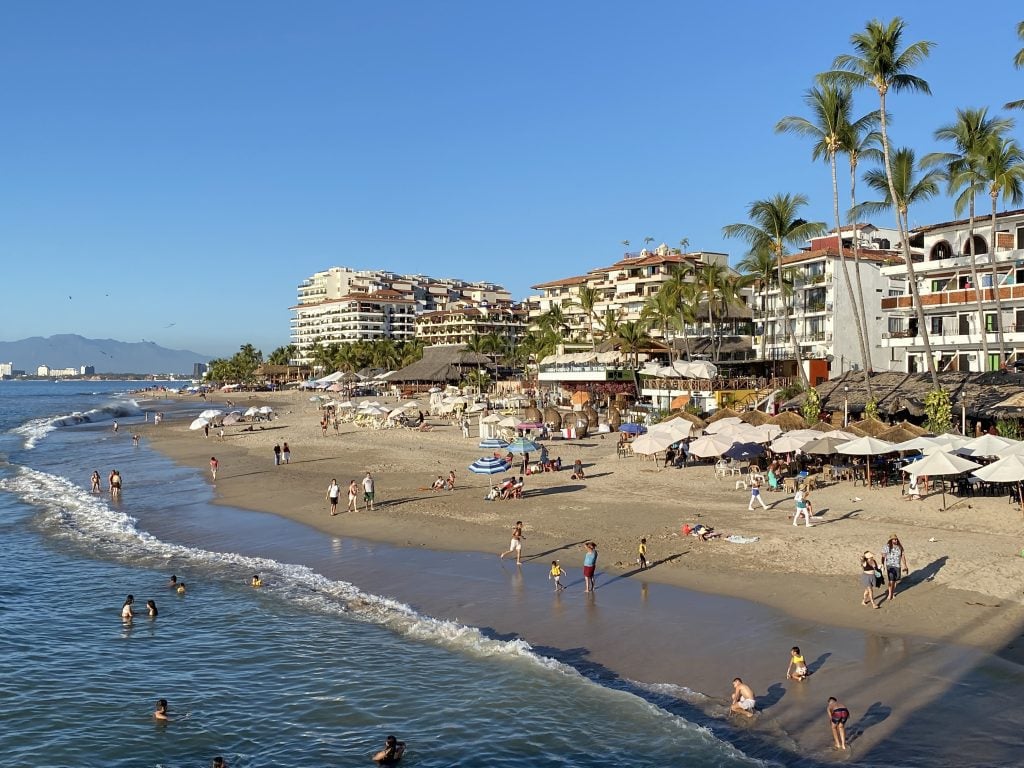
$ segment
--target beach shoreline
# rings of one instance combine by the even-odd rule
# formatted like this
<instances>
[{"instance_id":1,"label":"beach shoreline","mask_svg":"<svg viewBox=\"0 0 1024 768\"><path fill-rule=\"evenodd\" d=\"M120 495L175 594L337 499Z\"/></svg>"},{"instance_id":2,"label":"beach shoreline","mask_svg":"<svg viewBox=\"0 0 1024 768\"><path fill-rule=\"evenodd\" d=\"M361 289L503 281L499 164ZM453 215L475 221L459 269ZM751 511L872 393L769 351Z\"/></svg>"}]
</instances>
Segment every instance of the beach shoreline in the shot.
<instances>
[{"instance_id":1,"label":"beach shoreline","mask_svg":"<svg viewBox=\"0 0 1024 768\"><path fill-rule=\"evenodd\" d=\"M716 695L727 695L727 682L735 673L749 676L771 703L793 686L786 708L776 707L756 727L780 732L795 741L794 753L803 755L827 748L827 733L816 720L819 703L796 684L781 683L780 654L799 643L813 656L823 647L846 661L829 670L830 685L852 690L847 705L869 712L894 682L911 694L900 714L871 725L858 746L858 757L889 742L897 728L908 728L912 712L942 699L953 680L968 677L990 652L1011 665L1022 661L1013 641L1019 636L1020 604L947 586L934 568L906 588L895 603L875 612L860 606L856 577L811 572L812 566L796 559L783 563L795 570L757 568L751 559L729 557L757 546L733 545L679 537L674 529L681 515L662 503L643 502L630 524L612 519L623 506L636 505L634 484L647 479L703 484L703 512L690 512L690 520L727 520L730 527L739 525L732 502L741 496L709 485L709 474L694 468L647 473L639 464L615 464L614 443L567 446L551 443L552 455L582 456L591 477L581 488L530 496L531 477L522 501L483 502L487 478L467 477L462 468L480 451L450 427L427 433L362 431L348 424L322 438L317 411L293 395L255 396L254 403L271 402L281 416L250 433L228 428L224 441L187 431L187 420L176 418L140 429L155 450L208 476L210 455L221 462L213 500L235 519L237 509L259 511L318 531L317 538L340 548L349 541L378 542L385 561L349 569L327 556L314 564L371 591L396 597L426 613L480 627L502 639L522 638L542 652L600 670L598 676L691 686L714 697L698 707L744 751L758 752L758 740L727 722ZM570 608L568 626L549 615L547 607L528 609L531 600L549 598L545 576L550 559L558 558L576 581L584 539L597 539L601 553L596 604ZM378 481L378 510L329 516L325 496L327 483L335 476L343 488L369 467ZM569 505L565 500L587 492L608 464L627 479L626 490L603 489L599 503ZM527 522L523 568L497 559L515 519ZM753 513L764 528L774 524L802 537L830 526L794 531L776 502L770 515ZM639 574L628 559L635 542L646 533L653 567ZM423 491L432 475L446 474L450 464L459 474L455 493ZM582 512L593 521L577 534L556 516ZM292 464L274 466L272 444L289 441ZM274 557L308 557L276 539L270 546ZM680 674L680 660L699 657L703 663ZM541 481L568 483L568 472L535 478ZM699 632L693 623L671 624L676 617L701 616ZM658 611L643 608L648 594L657 595ZM635 632L648 621L667 633ZM929 665L936 660L944 674L933 680ZM880 523L846 517L847 525ZM643 598L638 609L632 590L639 586ZM661 534L649 518L662 517ZM231 541L244 538L237 523ZM569 649L585 649L577 660Z\"/></svg>"}]
</instances>

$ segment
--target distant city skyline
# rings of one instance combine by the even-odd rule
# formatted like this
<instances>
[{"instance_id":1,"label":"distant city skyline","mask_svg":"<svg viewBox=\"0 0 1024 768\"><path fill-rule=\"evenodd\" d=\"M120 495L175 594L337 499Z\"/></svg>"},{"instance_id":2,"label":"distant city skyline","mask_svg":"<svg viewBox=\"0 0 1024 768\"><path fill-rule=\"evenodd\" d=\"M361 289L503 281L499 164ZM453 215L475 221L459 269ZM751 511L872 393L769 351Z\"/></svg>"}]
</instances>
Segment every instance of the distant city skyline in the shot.
<instances>
[{"instance_id":1,"label":"distant city skyline","mask_svg":"<svg viewBox=\"0 0 1024 768\"><path fill-rule=\"evenodd\" d=\"M805 215L831 225L831 189L826 165L811 162L808 141L773 133L781 116L806 114L802 94L871 18L890 19L895 6L875 0L813 13L748 2L697 7L666 1L627 6L612 2L391 4L353 4L312 0L296 6L240 1L213 4L137 5L9 4L0 27L6 99L0 239L4 268L2 340L66 333L160 344L224 357L249 341L267 354L289 341L289 310L302 277L336 265L498 282L522 300L531 286L616 260L645 241L729 253L734 264L743 254L742 243L722 239L721 226L744 220L748 202L780 192L802 192L812 199ZM1024 72L1012 68L1023 10L1001 5L974 14L945 0L922 7L898 8L907 24L906 41L931 40L937 47L916 73L930 82L933 96L890 94L892 142L925 153L946 148L931 137L961 107L1000 106L1024 95ZM911 212L912 225L953 219L952 200L943 196ZM858 114L877 108L877 97L865 92L856 99ZM892 216L876 216L875 223L890 228ZM1013 136L1024 138L1021 112Z\"/></svg>"}]
</instances>

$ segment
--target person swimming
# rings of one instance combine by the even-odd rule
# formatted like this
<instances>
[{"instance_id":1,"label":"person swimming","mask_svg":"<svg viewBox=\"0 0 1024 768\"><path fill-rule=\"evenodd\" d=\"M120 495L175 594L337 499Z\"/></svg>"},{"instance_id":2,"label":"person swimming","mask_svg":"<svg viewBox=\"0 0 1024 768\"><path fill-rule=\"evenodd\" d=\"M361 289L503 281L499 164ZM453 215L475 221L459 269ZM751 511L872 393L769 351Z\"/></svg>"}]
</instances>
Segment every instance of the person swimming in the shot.
<instances>
[{"instance_id":1,"label":"person swimming","mask_svg":"<svg viewBox=\"0 0 1024 768\"><path fill-rule=\"evenodd\" d=\"M122 608L121 616L122 620L129 622L133 619L134 615L132 607L134 600L133 595L129 594L126 598Z\"/></svg>"},{"instance_id":2,"label":"person swimming","mask_svg":"<svg viewBox=\"0 0 1024 768\"><path fill-rule=\"evenodd\" d=\"M168 587L173 588L177 587L177 579L176 575L171 575L167 584Z\"/></svg>"},{"instance_id":3,"label":"person swimming","mask_svg":"<svg viewBox=\"0 0 1024 768\"><path fill-rule=\"evenodd\" d=\"M184 582L177 583L176 590L177 594L182 595L186 594L186 586Z\"/></svg>"},{"instance_id":4,"label":"person swimming","mask_svg":"<svg viewBox=\"0 0 1024 768\"><path fill-rule=\"evenodd\" d=\"M149 618L155 618L158 616L158 612L156 604L154 600L150 599L146 603Z\"/></svg>"},{"instance_id":5,"label":"person swimming","mask_svg":"<svg viewBox=\"0 0 1024 768\"><path fill-rule=\"evenodd\" d=\"M165 721L169 720L168 707L168 703L166 699L160 698L157 703L157 707L153 715L155 719Z\"/></svg>"},{"instance_id":6,"label":"person swimming","mask_svg":"<svg viewBox=\"0 0 1024 768\"><path fill-rule=\"evenodd\" d=\"M251 580L251 587L258 588L262 586L262 581L259 575L255 573Z\"/></svg>"},{"instance_id":7,"label":"person swimming","mask_svg":"<svg viewBox=\"0 0 1024 768\"><path fill-rule=\"evenodd\" d=\"M385 743L385 747L373 756L374 761L381 764L389 764L398 762L402 757L406 747L405 742L398 741L394 735L388 735Z\"/></svg>"}]
</instances>

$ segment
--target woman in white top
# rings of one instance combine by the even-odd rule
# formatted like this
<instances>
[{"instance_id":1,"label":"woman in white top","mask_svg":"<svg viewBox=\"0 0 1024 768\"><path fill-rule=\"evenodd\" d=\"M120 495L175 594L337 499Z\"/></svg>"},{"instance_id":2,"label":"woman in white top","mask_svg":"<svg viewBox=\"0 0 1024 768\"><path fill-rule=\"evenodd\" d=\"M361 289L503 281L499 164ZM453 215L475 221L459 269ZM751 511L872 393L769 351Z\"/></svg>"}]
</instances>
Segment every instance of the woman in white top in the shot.
<instances>
[{"instance_id":1,"label":"woman in white top","mask_svg":"<svg viewBox=\"0 0 1024 768\"><path fill-rule=\"evenodd\" d=\"M333 516L337 515L337 507L340 494L340 487L335 479L333 477L327 490L327 499L330 504L330 514Z\"/></svg>"}]
</instances>

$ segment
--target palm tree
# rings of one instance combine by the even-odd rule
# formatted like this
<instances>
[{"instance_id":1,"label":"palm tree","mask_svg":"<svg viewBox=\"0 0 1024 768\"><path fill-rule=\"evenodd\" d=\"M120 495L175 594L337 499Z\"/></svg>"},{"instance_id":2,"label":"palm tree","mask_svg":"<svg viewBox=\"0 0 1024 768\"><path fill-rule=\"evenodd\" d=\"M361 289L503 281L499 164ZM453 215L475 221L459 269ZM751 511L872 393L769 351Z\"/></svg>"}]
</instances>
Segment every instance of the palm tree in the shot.
<instances>
[{"instance_id":1,"label":"palm tree","mask_svg":"<svg viewBox=\"0 0 1024 768\"><path fill-rule=\"evenodd\" d=\"M491 357L494 365L494 377L496 381L498 377L498 368L497 359L506 353L507 346L504 338L497 333L492 332L485 335L481 340L481 345L484 353Z\"/></svg>"},{"instance_id":2,"label":"palm tree","mask_svg":"<svg viewBox=\"0 0 1024 768\"><path fill-rule=\"evenodd\" d=\"M419 337L405 341L401 346L400 355L400 361L401 367L405 367L421 359L423 355L424 343Z\"/></svg>"},{"instance_id":3,"label":"palm tree","mask_svg":"<svg viewBox=\"0 0 1024 768\"><path fill-rule=\"evenodd\" d=\"M773 253L780 292L779 300L783 310L784 326L783 333L793 345L800 377L805 387L810 386L807 374L803 367L801 352L790 325L789 302L785 300L781 290L784 283L782 260L786 248L803 244L806 240L823 234L826 228L823 222L808 222L798 216L799 210L809 203L807 197L801 194L776 194L767 200L757 200L750 204L747 217L755 223L743 223L728 225L723 228L723 235L728 238L739 238L751 244L751 253L765 251Z\"/></svg>"},{"instance_id":4,"label":"palm tree","mask_svg":"<svg viewBox=\"0 0 1024 768\"><path fill-rule=\"evenodd\" d=\"M860 135L878 123L878 113L873 112L854 121L852 117L853 101L852 92L849 87L825 83L818 87L813 87L805 93L805 102L813 115L811 119L795 116L784 117L776 126L776 131L792 133L811 138L814 142L812 152L812 160L825 159L830 165L833 197L833 209L836 231L837 252L850 302L853 309L863 368L870 373L873 366L865 330L851 278L842 241L842 224L840 213L837 174L837 155L852 135ZM870 388L870 378L867 378L868 398L872 399Z\"/></svg>"},{"instance_id":5,"label":"palm tree","mask_svg":"<svg viewBox=\"0 0 1024 768\"><path fill-rule=\"evenodd\" d=\"M644 249L647 249L647 247L650 243L654 242L655 238L651 237L652 236L648 236L643 239L644 245Z\"/></svg>"},{"instance_id":6,"label":"palm tree","mask_svg":"<svg viewBox=\"0 0 1024 768\"><path fill-rule=\"evenodd\" d=\"M647 331L647 325L644 320L638 321L629 321L617 324L615 338L620 343L620 349L623 353L632 354L634 368L639 368L639 350L651 341Z\"/></svg>"},{"instance_id":7,"label":"palm tree","mask_svg":"<svg viewBox=\"0 0 1024 768\"><path fill-rule=\"evenodd\" d=\"M692 277L694 273L694 266L690 263L679 263L672 266L669 278L662 286L665 290L670 291L676 304L677 317L676 328L683 337L687 358L691 356L688 334L686 328L688 323L696 322L696 309L699 304L699 298L695 300L694 281ZM684 239L681 243L688 242Z\"/></svg>"},{"instance_id":8,"label":"palm tree","mask_svg":"<svg viewBox=\"0 0 1024 768\"><path fill-rule=\"evenodd\" d=\"M1002 308L996 258L996 245L997 203L1000 196L1006 204L1019 205L1024 198L1024 151L1015 140L1002 136L996 136L991 139L986 151L982 169L991 200L991 221L990 258L992 278L992 287L996 302L996 316L995 330L1000 351L1000 364L1005 365L1008 361L1002 325Z\"/></svg>"},{"instance_id":9,"label":"palm tree","mask_svg":"<svg viewBox=\"0 0 1024 768\"><path fill-rule=\"evenodd\" d=\"M394 339L383 338L372 341L372 355L371 359L374 366L388 370L392 370L396 368L400 362L400 356Z\"/></svg>"},{"instance_id":10,"label":"palm tree","mask_svg":"<svg viewBox=\"0 0 1024 768\"><path fill-rule=\"evenodd\" d=\"M944 172L950 194L955 195L954 216L963 216L965 206L969 212L968 242L970 251L970 266L977 307L976 313L984 363L983 370L988 368L989 354L984 315L982 288L978 279L975 248L975 211L976 195L985 188L985 181L981 166L985 149L994 137L1004 134L1012 125L1012 121L1004 118L988 118L986 108L974 109L958 109L955 122L942 126L935 131L935 139L942 141L951 141L954 145L954 151L930 153L921 159L922 168L940 167Z\"/></svg>"},{"instance_id":11,"label":"palm tree","mask_svg":"<svg viewBox=\"0 0 1024 768\"><path fill-rule=\"evenodd\" d=\"M766 358L767 332L767 294L772 285L776 284L776 261L772 250L766 249L756 249L746 254L737 265L738 269L751 277L758 287L761 298L761 305L760 310L762 318L761 341L760 355L762 360Z\"/></svg>"},{"instance_id":12,"label":"palm tree","mask_svg":"<svg viewBox=\"0 0 1024 768\"><path fill-rule=\"evenodd\" d=\"M552 304L549 309L538 318L538 324L541 328L553 330L560 333L569 329L561 304Z\"/></svg>"},{"instance_id":13,"label":"palm tree","mask_svg":"<svg viewBox=\"0 0 1024 768\"><path fill-rule=\"evenodd\" d=\"M886 24L878 20L869 21L864 31L850 36L855 53L839 55L835 58L832 71L823 75L825 81L836 80L853 88L873 87L879 95L879 116L885 174L888 183L890 200L899 201L892 166L894 154L890 152L887 128L886 95L890 90L897 92L907 91L931 94L928 82L910 72L928 56L933 46L932 42L922 41L913 43L900 50L905 24L901 18L896 17ZM931 345L920 308L917 283L910 250L909 235L897 203L897 224L910 285L919 314L920 331L934 389L940 389L934 360L931 355ZM909 192L909 184L904 189Z\"/></svg>"},{"instance_id":14,"label":"palm tree","mask_svg":"<svg viewBox=\"0 0 1024 768\"><path fill-rule=\"evenodd\" d=\"M869 213L884 211L895 208L897 215L897 222L901 233L908 232L908 211L910 206L928 199L938 194L943 175L940 171L932 169L918 176L919 169L917 165L914 150L907 148L897 148L886 163L885 170L873 169L866 173L864 179L870 188L885 196L884 200L876 202L866 202L859 205L857 210ZM918 331L921 335L934 390L940 389L923 308L906 237L902 234L909 282L918 323ZM895 196L890 195L894 189Z\"/></svg>"},{"instance_id":15,"label":"palm tree","mask_svg":"<svg viewBox=\"0 0 1024 768\"><path fill-rule=\"evenodd\" d=\"M273 365L288 365L295 353L296 348L294 344L290 344L285 346L280 346L272 351L267 359L267 363Z\"/></svg>"},{"instance_id":16,"label":"palm tree","mask_svg":"<svg viewBox=\"0 0 1024 768\"><path fill-rule=\"evenodd\" d=\"M616 330L618 326L621 312L609 308L598 318L600 325L598 332L601 336L603 341L609 340L614 338L616 334Z\"/></svg>"},{"instance_id":17,"label":"palm tree","mask_svg":"<svg viewBox=\"0 0 1024 768\"><path fill-rule=\"evenodd\" d=\"M466 350L481 355L486 355L487 349L485 338L475 331L466 343ZM477 373L481 373L481 364L478 358L477 365ZM559 311L562 308L558 307Z\"/></svg>"},{"instance_id":18,"label":"palm tree","mask_svg":"<svg viewBox=\"0 0 1024 768\"><path fill-rule=\"evenodd\" d=\"M720 263L712 262L702 266L696 271L695 280L706 303L709 332L710 348L714 350L714 343L716 335L714 322L716 309L721 316L728 305L726 295L730 289L728 284L729 276L729 269ZM718 362L716 351L713 362Z\"/></svg>"},{"instance_id":19,"label":"palm tree","mask_svg":"<svg viewBox=\"0 0 1024 768\"><path fill-rule=\"evenodd\" d=\"M588 323L590 339L591 339L592 349L596 348L596 340L594 336L594 316L596 305L601 299L601 292L595 287L585 285L580 287L575 305L581 308L585 314Z\"/></svg>"},{"instance_id":20,"label":"palm tree","mask_svg":"<svg viewBox=\"0 0 1024 768\"><path fill-rule=\"evenodd\" d=\"M648 297L641 311L641 319L645 320L652 324L656 324L661 330L662 340L668 345L670 362L673 362L673 354L668 332L670 326L674 324L676 320L678 305L677 297L671 284L667 282L662 284L656 293Z\"/></svg>"},{"instance_id":21,"label":"palm tree","mask_svg":"<svg viewBox=\"0 0 1024 768\"><path fill-rule=\"evenodd\" d=\"M1014 66L1019 69L1024 67L1024 47L1016 53L1014 60ZM1003 106L1009 109L1024 109L1024 99L1009 102ZM1024 20L1018 23L1016 32L1019 38L1024 42Z\"/></svg>"},{"instance_id":22,"label":"palm tree","mask_svg":"<svg viewBox=\"0 0 1024 768\"><path fill-rule=\"evenodd\" d=\"M621 241L621 245L625 248L627 252L630 246L630 240L626 239L625 239Z\"/></svg>"}]
</instances>

